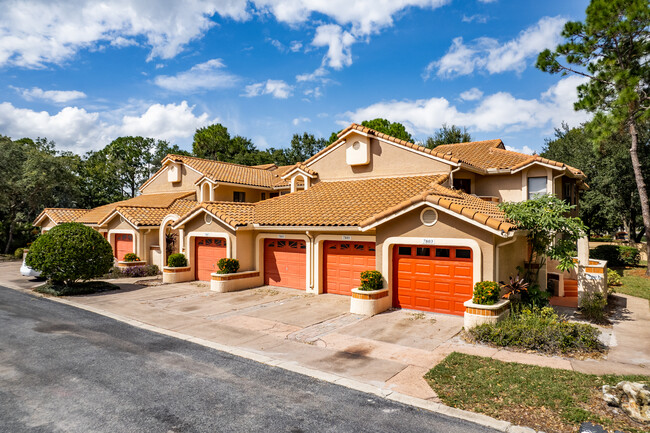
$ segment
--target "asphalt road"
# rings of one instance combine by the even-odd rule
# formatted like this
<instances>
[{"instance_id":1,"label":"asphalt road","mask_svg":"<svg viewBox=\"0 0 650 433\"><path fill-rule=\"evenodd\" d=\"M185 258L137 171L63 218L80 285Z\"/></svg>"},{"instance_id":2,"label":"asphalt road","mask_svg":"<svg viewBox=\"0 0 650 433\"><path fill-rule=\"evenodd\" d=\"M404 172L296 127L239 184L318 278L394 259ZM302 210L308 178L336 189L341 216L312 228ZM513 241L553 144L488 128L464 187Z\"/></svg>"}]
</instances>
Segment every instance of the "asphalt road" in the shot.
<instances>
[{"instance_id":1,"label":"asphalt road","mask_svg":"<svg viewBox=\"0 0 650 433\"><path fill-rule=\"evenodd\" d=\"M10 432L325 432L492 432L486 428L411 407L220 352L209 348L136 328L90 312L19 292L0 286L0 430Z\"/></svg>"}]
</instances>

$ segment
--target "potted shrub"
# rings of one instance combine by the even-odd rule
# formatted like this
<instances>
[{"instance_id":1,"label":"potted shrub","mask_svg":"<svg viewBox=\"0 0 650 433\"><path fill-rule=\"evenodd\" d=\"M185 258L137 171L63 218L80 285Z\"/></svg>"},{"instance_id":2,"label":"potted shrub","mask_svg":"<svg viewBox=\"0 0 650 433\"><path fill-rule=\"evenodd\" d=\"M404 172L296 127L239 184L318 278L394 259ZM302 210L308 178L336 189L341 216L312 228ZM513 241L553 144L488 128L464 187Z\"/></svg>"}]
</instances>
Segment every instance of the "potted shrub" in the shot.
<instances>
[{"instance_id":1,"label":"potted shrub","mask_svg":"<svg viewBox=\"0 0 650 433\"><path fill-rule=\"evenodd\" d=\"M223 258L218 261L217 265L219 269L217 272L219 274L229 274L236 273L239 269L240 265L238 259Z\"/></svg>"},{"instance_id":2,"label":"potted shrub","mask_svg":"<svg viewBox=\"0 0 650 433\"><path fill-rule=\"evenodd\" d=\"M260 271L247 271L239 272L240 264L237 259L227 258L222 258L217 263L219 270L211 275L211 290L217 292L222 293L246 289L259 286L263 283L263 279L260 275Z\"/></svg>"},{"instance_id":3,"label":"potted shrub","mask_svg":"<svg viewBox=\"0 0 650 433\"><path fill-rule=\"evenodd\" d=\"M123 268L128 267L144 266L145 262L140 259L135 253L128 253L124 255L123 260L122 260L118 262L118 266Z\"/></svg>"},{"instance_id":4,"label":"potted shrub","mask_svg":"<svg viewBox=\"0 0 650 433\"><path fill-rule=\"evenodd\" d=\"M496 323L509 315L509 308L510 300L506 299L502 299L500 294L501 290L499 284L493 281L483 281L475 283L472 299L465 302L464 325L465 329L469 329L484 323Z\"/></svg>"},{"instance_id":5,"label":"potted shrub","mask_svg":"<svg viewBox=\"0 0 650 433\"><path fill-rule=\"evenodd\" d=\"M181 253L174 253L169 256L167 260L167 265L163 269L163 283L173 283L185 281L189 281L194 278L185 255Z\"/></svg>"},{"instance_id":6,"label":"potted shrub","mask_svg":"<svg viewBox=\"0 0 650 433\"><path fill-rule=\"evenodd\" d=\"M380 272L373 270L365 271L360 274L360 287L352 289L351 305L350 310L351 313L371 316L386 310L390 307L390 299L388 295L388 288L383 288L383 277Z\"/></svg>"}]
</instances>

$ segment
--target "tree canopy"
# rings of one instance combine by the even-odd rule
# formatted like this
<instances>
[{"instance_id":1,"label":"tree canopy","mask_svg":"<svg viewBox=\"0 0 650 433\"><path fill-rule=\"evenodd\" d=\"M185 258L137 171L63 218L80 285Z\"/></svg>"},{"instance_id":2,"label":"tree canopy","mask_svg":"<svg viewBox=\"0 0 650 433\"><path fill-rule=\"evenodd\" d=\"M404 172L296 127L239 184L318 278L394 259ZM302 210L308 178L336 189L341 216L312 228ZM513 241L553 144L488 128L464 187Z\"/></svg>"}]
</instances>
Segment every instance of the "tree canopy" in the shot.
<instances>
[{"instance_id":1,"label":"tree canopy","mask_svg":"<svg viewBox=\"0 0 650 433\"><path fill-rule=\"evenodd\" d=\"M472 140L471 136L465 127L461 128L455 125L448 126L446 123L443 123L441 128L438 130L431 136L426 139L424 144L427 148L432 149L438 146L446 144L453 144L458 143L471 142Z\"/></svg>"},{"instance_id":2,"label":"tree canopy","mask_svg":"<svg viewBox=\"0 0 650 433\"><path fill-rule=\"evenodd\" d=\"M565 42L559 45L552 51L548 49L539 54L537 68L549 73L576 74L586 77L587 81L578 87L578 100L575 104L576 110L584 110L594 113L594 122L589 124L598 143L627 128L630 139L629 154L639 195L647 241L646 248L650 256L650 204L639 154L638 124L647 121L650 117L650 5L647 0L592 0L586 11L586 22L572 21L566 23L562 32ZM650 263L646 274L650 275Z\"/></svg>"},{"instance_id":3,"label":"tree canopy","mask_svg":"<svg viewBox=\"0 0 650 433\"><path fill-rule=\"evenodd\" d=\"M404 125L398 122L391 122L388 120L381 118L377 118L375 119L362 121L361 125L400 139L410 142L414 141L412 136L406 129Z\"/></svg>"}]
</instances>

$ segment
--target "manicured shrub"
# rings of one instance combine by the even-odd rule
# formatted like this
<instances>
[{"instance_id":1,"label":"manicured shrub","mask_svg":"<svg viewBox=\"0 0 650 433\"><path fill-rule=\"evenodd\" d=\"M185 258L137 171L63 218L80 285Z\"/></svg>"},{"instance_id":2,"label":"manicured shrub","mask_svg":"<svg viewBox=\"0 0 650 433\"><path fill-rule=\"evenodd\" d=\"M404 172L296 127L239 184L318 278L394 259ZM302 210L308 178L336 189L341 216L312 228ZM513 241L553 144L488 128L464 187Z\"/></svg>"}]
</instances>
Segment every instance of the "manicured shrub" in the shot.
<instances>
[{"instance_id":1,"label":"manicured shrub","mask_svg":"<svg viewBox=\"0 0 650 433\"><path fill-rule=\"evenodd\" d=\"M17 259L22 259L24 251L24 248L17 248L14 253L14 257Z\"/></svg>"},{"instance_id":2,"label":"manicured shrub","mask_svg":"<svg viewBox=\"0 0 650 433\"><path fill-rule=\"evenodd\" d=\"M124 255L123 261L128 262L140 261L140 258L134 253L128 253Z\"/></svg>"},{"instance_id":3,"label":"manicured shrub","mask_svg":"<svg viewBox=\"0 0 650 433\"><path fill-rule=\"evenodd\" d=\"M495 324L483 324L470 329L468 333L475 341L492 344L502 347L513 347L552 354L557 353L599 352L604 349L598 338L600 331L589 324L569 322L565 319L558 316L550 306L542 308L524 308L518 311L514 308L509 317Z\"/></svg>"},{"instance_id":4,"label":"manicured shrub","mask_svg":"<svg viewBox=\"0 0 650 433\"><path fill-rule=\"evenodd\" d=\"M79 281L85 281L105 275L112 266L114 261L112 247L100 233L91 228L79 223L65 223L56 226L40 236L31 246L26 259L27 265L36 270L41 271L41 275L55 283L69 285Z\"/></svg>"},{"instance_id":5,"label":"manicured shrub","mask_svg":"<svg viewBox=\"0 0 650 433\"><path fill-rule=\"evenodd\" d=\"M607 261L609 266L635 266L639 264L640 258L640 253L638 249L634 247L622 245L602 245L590 250L590 257L593 258Z\"/></svg>"},{"instance_id":6,"label":"manicured shrub","mask_svg":"<svg viewBox=\"0 0 650 433\"><path fill-rule=\"evenodd\" d=\"M218 261L217 265L219 269L217 272L219 274L225 274L236 273L239 269L240 265L238 259L227 258L223 258Z\"/></svg>"},{"instance_id":7,"label":"manicured shrub","mask_svg":"<svg viewBox=\"0 0 650 433\"><path fill-rule=\"evenodd\" d=\"M170 267L183 267L187 266L187 259L184 254L178 253L174 253L169 256L167 265Z\"/></svg>"},{"instance_id":8,"label":"manicured shrub","mask_svg":"<svg viewBox=\"0 0 650 433\"><path fill-rule=\"evenodd\" d=\"M119 267L115 267L111 268L109 272L105 277L110 279L123 278L133 278L154 276L160 273L158 266L154 265L147 265L145 266L129 267L123 268Z\"/></svg>"},{"instance_id":9,"label":"manicured shrub","mask_svg":"<svg viewBox=\"0 0 650 433\"><path fill-rule=\"evenodd\" d=\"M488 305L492 305L499 301L500 295L500 289L499 285L495 282L491 281L484 281L475 283L472 302L476 304Z\"/></svg>"},{"instance_id":10,"label":"manicured shrub","mask_svg":"<svg viewBox=\"0 0 650 433\"><path fill-rule=\"evenodd\" d=\"M382 274L378 271L374 270L370 270L361 272L360 277L361 286L358 288L361 290L368 291L379 290L383 288L383 279Z\"/></svg>"},{"instance_id":11,"label":"manicured shrub","mask_svg":"<svg viewBox=\"0 0 650 433\"><path fill-rule=\"evenodd\" d=\"M630 246L619 246L619 260L623 266L635 266L639 264L640 260L640 253L638 249L634 247Z\"/></svg>"},{"instance_id":12,"label":"manicured shrub","mask_svg":"<svg viewBox=\"0 0 650 433\"><path fill-rule=\"evenodd\" d=\"M607 321L605 314L604 309L607 304L607 300L603 294L599 292L586 292L581 298L579 307L580 311L585 318L596 323L606 323Z\"/></svg>"},{"instance_id":13,"label":"manicured shrub","mask_svg":"<svg viewBox=\"0 0 650 433\"><path fill-rule=\"evenodd\" d=\"M610 286L620 286L622 285L622 281L621 276L618 272L612 269L608 269L607 272L607 285Z\"/></svg>"}]
</instances>

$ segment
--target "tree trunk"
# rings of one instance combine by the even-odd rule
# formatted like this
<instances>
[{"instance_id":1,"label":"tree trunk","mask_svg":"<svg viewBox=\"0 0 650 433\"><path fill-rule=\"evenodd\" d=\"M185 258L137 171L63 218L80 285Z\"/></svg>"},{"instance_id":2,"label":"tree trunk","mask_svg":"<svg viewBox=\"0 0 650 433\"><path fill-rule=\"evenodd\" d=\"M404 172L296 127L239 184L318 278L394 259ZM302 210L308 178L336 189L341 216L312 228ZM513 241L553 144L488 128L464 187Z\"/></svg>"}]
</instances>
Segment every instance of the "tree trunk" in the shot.
<instances>
[{"instance_id":1,"label":"tree trunk","mask_svg":"<svg viewBox=\"0 0 650 433\"><path fill-rule=\"evenodd\" d=\"M15 224L15 215L9 226L8 237L4 252L4 254L9 254L10 247L13 240L13 235Z\"/></svg>"},{"instance_id":2,"label":"tree trunk","mask_svg":"<svg viewBox=\"0 0 650 433\"><path fill-rule=\"evenodd\" d=\"M630 152L632 164L639 195L643 219L646 237L646 252L648 256L646 275L650 277L650 205L646 187L642 172L641 165L638 156L638 135L635 122L633 119L629 125L629 130L631 137L631 145Z\"/></svg>"}]
</instances>

